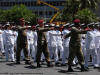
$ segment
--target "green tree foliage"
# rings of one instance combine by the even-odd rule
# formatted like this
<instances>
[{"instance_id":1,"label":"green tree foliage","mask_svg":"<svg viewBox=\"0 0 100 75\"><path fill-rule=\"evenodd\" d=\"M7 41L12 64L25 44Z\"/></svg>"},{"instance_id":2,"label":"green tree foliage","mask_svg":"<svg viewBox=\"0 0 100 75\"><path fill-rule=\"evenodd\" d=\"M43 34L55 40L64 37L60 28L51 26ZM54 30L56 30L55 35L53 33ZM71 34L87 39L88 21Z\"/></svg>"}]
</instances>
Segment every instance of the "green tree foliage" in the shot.
<instances>
[{"instance_id":1,"label":"green tree foliage","mask_svg":"<svg viewBox=\"0 0 100 75\"><path fill-rule=\"evenodd\" d=\"M79 2L79 7L80 9L84 9L88 7L88 8L92 8L93 9L94 8L95 10L98 6L98 2L99 4L100 0L78 0Z\"/></svg>"},{"instance_id":2,"label":"green tree foliage","mask_svg":"<svg viewBox=\"0 0 100 75\"><path fill-rule=\"evenodd\" d=\"M23 17L26 21L31 21L33 23L31 24L36 24L36 18L37 16L36 15L32 13L33 12L29 10L23 5L15 5L15 6L8 10L0 12L3 14L1 15L0 14L0 18L4 19L5 21L16 22L18 24L19 23L19 19ZM1 12L6 12L4 14ZM5 18L2 18L3 16L4 15ZM1 19L1 21L2 21L2 20Z\"/></svg>"},{"instance_id":3,"label":"green tree foliage","mask_svg":"<svg viewBox=\"0 0 100 75\"><path fill-rule=\"evenodd\" d=\"M78 11L76 15L75 14L75 18L79 18L83 24L84 23L96 22L97 18L95 14L93 12L86 8L87 9L85 9Z\"/></svg>"},{"instance_id":4,"label":"green tree foliage","mask_svg":"<svg viewBox=\"0 0 100 75\"><path fill-rule=\"evenodd\" d=\"M65 11L70 13L74 14L78 11L86 8L91 8L89 9L93 8L91 9L96 8L98 7L98 2L99 4L100 0L66 0L65 7Z\"/></svg>"},{"instance_id":5,"label":"green tree foliage","mask_svg":"<svg viewBox=\"0 0 100 75\"><path fill-rule=\"evenodd\" d=\"M92 8L92 9L94 9L98 7L98 4L100 2L100 0L66 0L65 7L64 10L62 11L62 15L60 15L61 17L60 18L62 18L63 20L66 20L67 22L69 21L72 22L74 18L75 19L76 18L76 15L81 14L81 12L83 12L85 17L87 16L88 17L89 14L88 13L86 13L86 11L89 12L90 9ZM93 14L93 12L91 12L91 16L90 15L88 19L89 19L90 22L90 17L91 17L91 19L93 18L93 19L96 19L96 17L94 18L94 15L92 15ZM83 21L84 17L82 17L83 15L80 15L80 16ZM88 10L87 8L89 8ZM77 12L79 13L77 14ZM85 13L84 10L85 10ZM82 11L81 10L82 10ZM81 12L80 12L81 11ZM88 15L87 15L88 14ZM92 16L93 16L93 17ZM83 18L83 19L82 18ZM91 20L92 21L92 20ZM86 21L85 22L86 22Z\"/></svg>"},{"instance_id":6,"label":"green tree foliage","mask_svg":"<svg viewBox=\"0 0 100 75\"><path fill-rule=\"evenodd\" d=\"M6 16L5 18L6 14L6 11L4 10L0 10L0 20L1 22L6 21Z\"/></svg>"}]
</instances>

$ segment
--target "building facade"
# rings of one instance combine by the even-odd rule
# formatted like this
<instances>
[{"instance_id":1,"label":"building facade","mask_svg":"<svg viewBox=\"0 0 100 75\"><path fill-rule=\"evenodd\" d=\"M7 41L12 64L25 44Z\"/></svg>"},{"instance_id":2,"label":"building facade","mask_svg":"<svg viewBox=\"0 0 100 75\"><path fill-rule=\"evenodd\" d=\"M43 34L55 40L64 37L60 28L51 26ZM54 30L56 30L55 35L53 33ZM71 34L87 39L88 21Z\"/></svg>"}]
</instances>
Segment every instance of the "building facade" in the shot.
<instances>
[{"instance_id":1,"label":"building facade","mask_svg":"<svg viewBox=\"0 0 100 75\"><path fill-rule=\"evenodd\" d=\"M41 17L45 18L49 18L54 15L57 11L55 9L43 4L39 4L41 5L37 4L37 0L0 0L0 9L6 10L9 9L15 5L20 5L21 4L25 5L28 9L33 10L31 11ZM42 0L40 1L44 1L56 7L57 8L59 8L61 10L64 8L63 3L66 1L64 0Z\"/></svg>"}]
</instances>

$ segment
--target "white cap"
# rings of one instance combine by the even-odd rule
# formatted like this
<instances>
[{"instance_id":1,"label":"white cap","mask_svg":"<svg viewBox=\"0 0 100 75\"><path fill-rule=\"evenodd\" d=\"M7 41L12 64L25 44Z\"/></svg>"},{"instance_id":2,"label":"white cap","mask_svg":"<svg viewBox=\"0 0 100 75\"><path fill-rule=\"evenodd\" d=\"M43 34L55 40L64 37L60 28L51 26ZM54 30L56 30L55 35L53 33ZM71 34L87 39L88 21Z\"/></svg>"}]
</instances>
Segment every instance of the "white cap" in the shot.
<instances>
[{"instance_id":1,"label":"white cap","mask_svg":"<svg viewBox=\"0 0 100 75\"><path fill-rule=\"evenodd\" d=\"M8 22L7 21L6 26L10 26L10 23Z\"/></svg>"}]
</instances>

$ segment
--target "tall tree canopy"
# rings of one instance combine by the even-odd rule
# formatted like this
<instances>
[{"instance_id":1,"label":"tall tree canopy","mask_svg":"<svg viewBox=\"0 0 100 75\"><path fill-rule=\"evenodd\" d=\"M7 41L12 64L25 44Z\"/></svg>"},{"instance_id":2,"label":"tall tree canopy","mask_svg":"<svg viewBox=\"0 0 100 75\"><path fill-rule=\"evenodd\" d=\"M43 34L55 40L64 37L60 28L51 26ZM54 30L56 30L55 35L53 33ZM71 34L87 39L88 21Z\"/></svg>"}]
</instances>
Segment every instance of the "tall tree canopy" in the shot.
<instances>
[{"instance_id":1,"label":"tall tree canopy","mask_svg":"<svg viewBox=\"0 0 100 75\"><path fill-rule=\"evenodd\" d=\"M99 5L100 0L66 0L64 9L62 13L62 15L61 15L63 20L72 21L75 17L75 15L78 15L77 12L87 8L89 8L85 11L89 11L90 9L94 9L98 8L98 3ZM85 16L85 12L83 10L83 12ZM93 13L92 11L91 13ZM81 12L80 11L80 13L81 13Z\"/></svg>"},{"instance_id":2,"label":"tall tree canopy","mask_svg":"<svg viewBox=\"0 0 100 75\"><path fill-rule=\"evenodd\" d=\"M23 17L26 21L31 21L32 24L36 24L36 20L37 16L33 13L32 12L32 11L27 9L24 5L15 5L15 6L8 10L1 10L0 13L0 21L5 21L16 22L18 24L19 23L19 19Z\"/></svg>"}]
</instances>

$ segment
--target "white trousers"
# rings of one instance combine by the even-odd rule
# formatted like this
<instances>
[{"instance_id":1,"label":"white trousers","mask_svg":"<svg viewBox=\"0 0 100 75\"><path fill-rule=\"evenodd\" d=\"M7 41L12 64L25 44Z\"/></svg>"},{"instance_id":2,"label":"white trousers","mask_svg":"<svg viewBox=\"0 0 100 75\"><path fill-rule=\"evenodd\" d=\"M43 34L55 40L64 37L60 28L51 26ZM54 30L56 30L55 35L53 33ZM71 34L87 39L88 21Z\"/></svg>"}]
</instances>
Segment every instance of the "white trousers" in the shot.
<instances>
[{"instance_id":1,"label":"white trousers","mask_svg":"<svg viewBox=\"0 0 100 75\"><path fill-rule=\"evenodd\" d=\"M60 58L61 60L63 56L63 52L64 50L62 45L57 45L56 49L60 51Z\"/></svg>"},{"instance_id":2,"label":"white trousers","mask_svg":"<svg viewBox=\"0 0 100 75\"><path fill-rule=\"evenodd\" d=\"M33 58L35 58L35 57L36 53L35 55L36 52L34 44L28 43L28 55Z\"/></svg>"},{"instance_id":3,"label":"white trousers","mask_svg":"<svg viewBox=\"0 0 100 75\"><path fill-rule=\"evenodd\" d=\"M97 64L97 50L95 49L86 49L86 53L85 60L85 66L88 67L88 60L91 54L92 58L92 63L95 67Z\"/></svg>"},{"instance_id":4,"label":"white trousers","mask_svg":"<svg viewBox=\"0 0 100 75\"><path fill-rule=\"evenodd\" d=\"M51 47L52 51L52 53L54 53L54 58L55 63L58 62L58 52L57 47ZM53 54L52 54L52 55L53 55Z\"/></svg>"},{"instance_id":5,"label":"white trousers","mask_svg":"<svg viewBox=\"0 0 100 75\"><path fill-rule=\"evenodd\" d=\"M64 47L64 49L62 59L62 64L65 64L66 58L68 59L69 53L69 47Z\"/></svg>"},{"instance_id":6,"label":"white trousers","mask_svg":"<svg viewBox=\"0 0 100 75\"><path fill-rule=\"evenodd\" d=\"M97 63L100 68L100 48L97 48Z\"/></svg>"},{"instance_id":7,"label":"white trousers","mask_svg":"<svg viewBox=\"0 0 100 75\"><path fill-rule=\"evenodd\" d=\"M3 54L5 52L4 47L3 41L4 40L0 41L0 49Z\"/></svg>"},{"instance_id":8,"label":"white trousers","mask_svg":"<svg viewBox=\"0 0 100 75\"><path fill-rule=\"evenodd\" d=\"M10 57L11 61L15 61L14 54L14 45L5 45L5 51L6 57L6 61L8 61L10 55Z\"/></svg>"}]
</instances>

